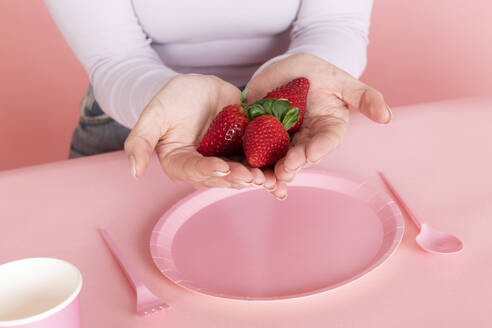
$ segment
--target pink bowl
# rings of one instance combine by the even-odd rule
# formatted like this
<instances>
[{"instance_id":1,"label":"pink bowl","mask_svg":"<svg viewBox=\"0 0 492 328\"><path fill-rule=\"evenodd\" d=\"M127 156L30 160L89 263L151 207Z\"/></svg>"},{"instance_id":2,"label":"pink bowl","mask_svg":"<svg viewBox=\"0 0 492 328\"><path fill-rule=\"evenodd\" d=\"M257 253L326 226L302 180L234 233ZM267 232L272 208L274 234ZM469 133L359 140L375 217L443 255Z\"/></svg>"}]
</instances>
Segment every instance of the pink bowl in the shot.
<instances>
[{"instance_id":1,"label":"pink bowl","mask_svg":"<svg viewBox=\"0 0 492 328\"><path fill-rule=\"evenodd\" d=\"M290 184L289 199L280 202L263 190L246 190L212 189L196 192L176 204L163 215L153 230L150 243L153 260L161 272L173 282L191 290L219 297L247 300L274 300L305 296L333 289L361 277L381 264L394 252L403 236L404 224L400 210L387 194L347 177L334 173L305 170Z\"/></svg>"}]
</instances>

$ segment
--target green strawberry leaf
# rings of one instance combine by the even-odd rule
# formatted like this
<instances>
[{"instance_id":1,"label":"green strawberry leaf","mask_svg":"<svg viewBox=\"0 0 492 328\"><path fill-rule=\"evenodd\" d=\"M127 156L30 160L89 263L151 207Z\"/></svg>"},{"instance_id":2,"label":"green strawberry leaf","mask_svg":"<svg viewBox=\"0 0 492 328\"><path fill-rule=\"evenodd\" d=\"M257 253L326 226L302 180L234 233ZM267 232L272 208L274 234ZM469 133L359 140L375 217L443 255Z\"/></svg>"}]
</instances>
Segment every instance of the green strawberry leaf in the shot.
<instances>
[{"instance_id":1,"label":"green strawberry leaf","mask_svg":"<svg viewBox=\"0 0 492 328\"><path fill-rule=\"evenodd\" d=\"M257 117L261 116L265 114L264 108L260 105L256 103L255 103L248 106L247 111L248 117L250 121Z\"/></svg>"},{"instance_id":2,"label":"green strawberry leaf","mask_svg":"<svg viewBox=\"0 0 492 328\"><path fill-rule=\"evenodd\" d=\"M263 106L266 100L267 99L261 99L257 101L253 104L258 104L262 106Z\"/></svg>"},{"instance_id":3,"label":"green strawberry leaf","mask_svg":"<svg viewBox=\"0 0 492 328\"><path fill-rule=\"evenodd\" d=\"M263 99L261 102L261 104L263 107L266 114L270 115L274 115L273 112L273 108L272 108L275 101L275 99Z\"/></svg>"},{"instance_id":4,"label":"green strawberry leaf","mask_svg":"<svg viewBox=\"0 0 492 328\"><path fill-rule=\"evenodd\" d=\"M268 99L263 99L259 100L252 104L248 105L245 107L249 120L252 120L259 116L264 115L271 115L277 118L281 123L284 119L284 118L291 108L291 103L286 99L276 99L270 98Z\"/></svg>"},{"instance_id":5,"label":"green strawberry leaf","mask_svg":"<svg viewBox=\"0 0 492 328\"><path fill-rule=\"evenodd\" d=\"M282 124L287 131L291 128L298 122L300 118L300 114L298 109L299 108L295 107L289 110L288 110L283 119L281 122L282 122Z\"/></svg>"},{"instance_id":6,"label":"green strawberry leaf","mask_svg":"<svg viewBox=\"0 0 492 328\"><path fill-rule=\"evenodd\" d=\"M280 121L282 122L283 119L286 114L291 108L291 104L288 100L284 99L278 99L274 101L272 108L273 115Z\"/></svg>"}]
</instances>

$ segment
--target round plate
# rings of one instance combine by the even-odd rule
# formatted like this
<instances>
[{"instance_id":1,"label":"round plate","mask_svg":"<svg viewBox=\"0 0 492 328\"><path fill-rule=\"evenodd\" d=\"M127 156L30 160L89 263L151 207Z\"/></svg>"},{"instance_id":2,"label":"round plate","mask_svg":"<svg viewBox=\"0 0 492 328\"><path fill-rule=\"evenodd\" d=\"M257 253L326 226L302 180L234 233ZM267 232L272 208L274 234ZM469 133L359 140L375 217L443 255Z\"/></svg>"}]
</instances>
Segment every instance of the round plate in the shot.
<instances>
[{"instance_id":1,"label":"round plate","mask_svg":"<svg viewBox=\"0 0 492 328\"><path fill-rule=\"evenodd\" d=\"M372 189L364 183L334 173L303 170L289 186L289 198L281 202L262 190L210 189L194 193L177 203L163 215L153 230L150 243L152 257L159 270L174 283L191 290L219 297L250 300L273 300L305 296L335 288L361 277L381 264L394 252L403 236L404 224L400 210L391 198L385 193Z\"/></svg>"}]
</instances>

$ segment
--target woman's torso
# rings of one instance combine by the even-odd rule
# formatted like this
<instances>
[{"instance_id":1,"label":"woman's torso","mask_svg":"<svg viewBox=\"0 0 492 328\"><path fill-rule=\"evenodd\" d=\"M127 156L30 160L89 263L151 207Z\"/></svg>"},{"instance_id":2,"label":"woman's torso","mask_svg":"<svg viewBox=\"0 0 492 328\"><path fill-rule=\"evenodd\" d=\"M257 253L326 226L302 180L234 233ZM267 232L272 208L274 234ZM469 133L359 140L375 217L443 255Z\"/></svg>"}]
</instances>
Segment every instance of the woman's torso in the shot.
<instances>
[{"instance_id":1,"label":"woman's torso","mask_svg":"<svg viewBox=\"0 0 492 328\"><path fill-rule=\"evenodd\" d=\"M289 30L297 14L300 0L269 1L249 0L244 2L221 0L207 0L197 5L197 1L189 0L172 1L152 0L133 0L134 9L141 26L152 41L152 45L166 65L181 73L192 73L213 74L237 84L244 84L254 71L265 61L284 52L289 44Z\"/></svg>"}]
</instances>

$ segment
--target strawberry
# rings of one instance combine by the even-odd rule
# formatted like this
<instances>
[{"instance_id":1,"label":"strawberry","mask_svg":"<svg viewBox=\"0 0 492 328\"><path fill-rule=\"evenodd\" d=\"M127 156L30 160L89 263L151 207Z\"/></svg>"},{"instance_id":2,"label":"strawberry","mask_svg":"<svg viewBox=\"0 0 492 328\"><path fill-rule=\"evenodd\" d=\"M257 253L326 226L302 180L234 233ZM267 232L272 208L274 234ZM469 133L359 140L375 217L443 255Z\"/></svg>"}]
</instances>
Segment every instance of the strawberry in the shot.
<instances>
[{"instance_id":1,"label":"strawberry","mask_svg":"<svg viewBox=\"0 0 492 328\"><path fill-rule=\"evenodd\" d=\"M290 139L289 135L287 131L295 125L299 121L300 117L299 110L292 107L290 101L283 99L266 99L263 101L257 102L247 107L248 116L251 120L247 126L244 134L243 143L243 148L248 162L251 167L264 167L273 165L278 160L287 153L289 147Z\"/></svg>"},{"instance_id":2,"label":"strawberry","mask_svg":"<svg viewBox=\"0 0 492 328\"><path fill-rule=\"evenodd\" d=\"M284 85L277 88L269 92L263 99L287 99L292 105L292 107L297 107L299 111L300 115L300 119L288 132L291 134L295 133L300 127L303 121L307 99L307 95L309 90L310 84L309 79L302 77L293 80Z\"/></svg>"},{"instance_id":3,"label":"strawberry","mask_svg":"<svg viewBox=\"0 0 492 328\"><path fill-rule=\"evenodd\" d=\"M244 90L241 96L241 104L235 104L226 106L219 112L211 123L207 131L201 141L197 150L200 153L205 156L230 156L241 152L242 139L246 126L248 123L248 117L244 109L246 100L247 90Z\"/></svg>"}]
</instances>

